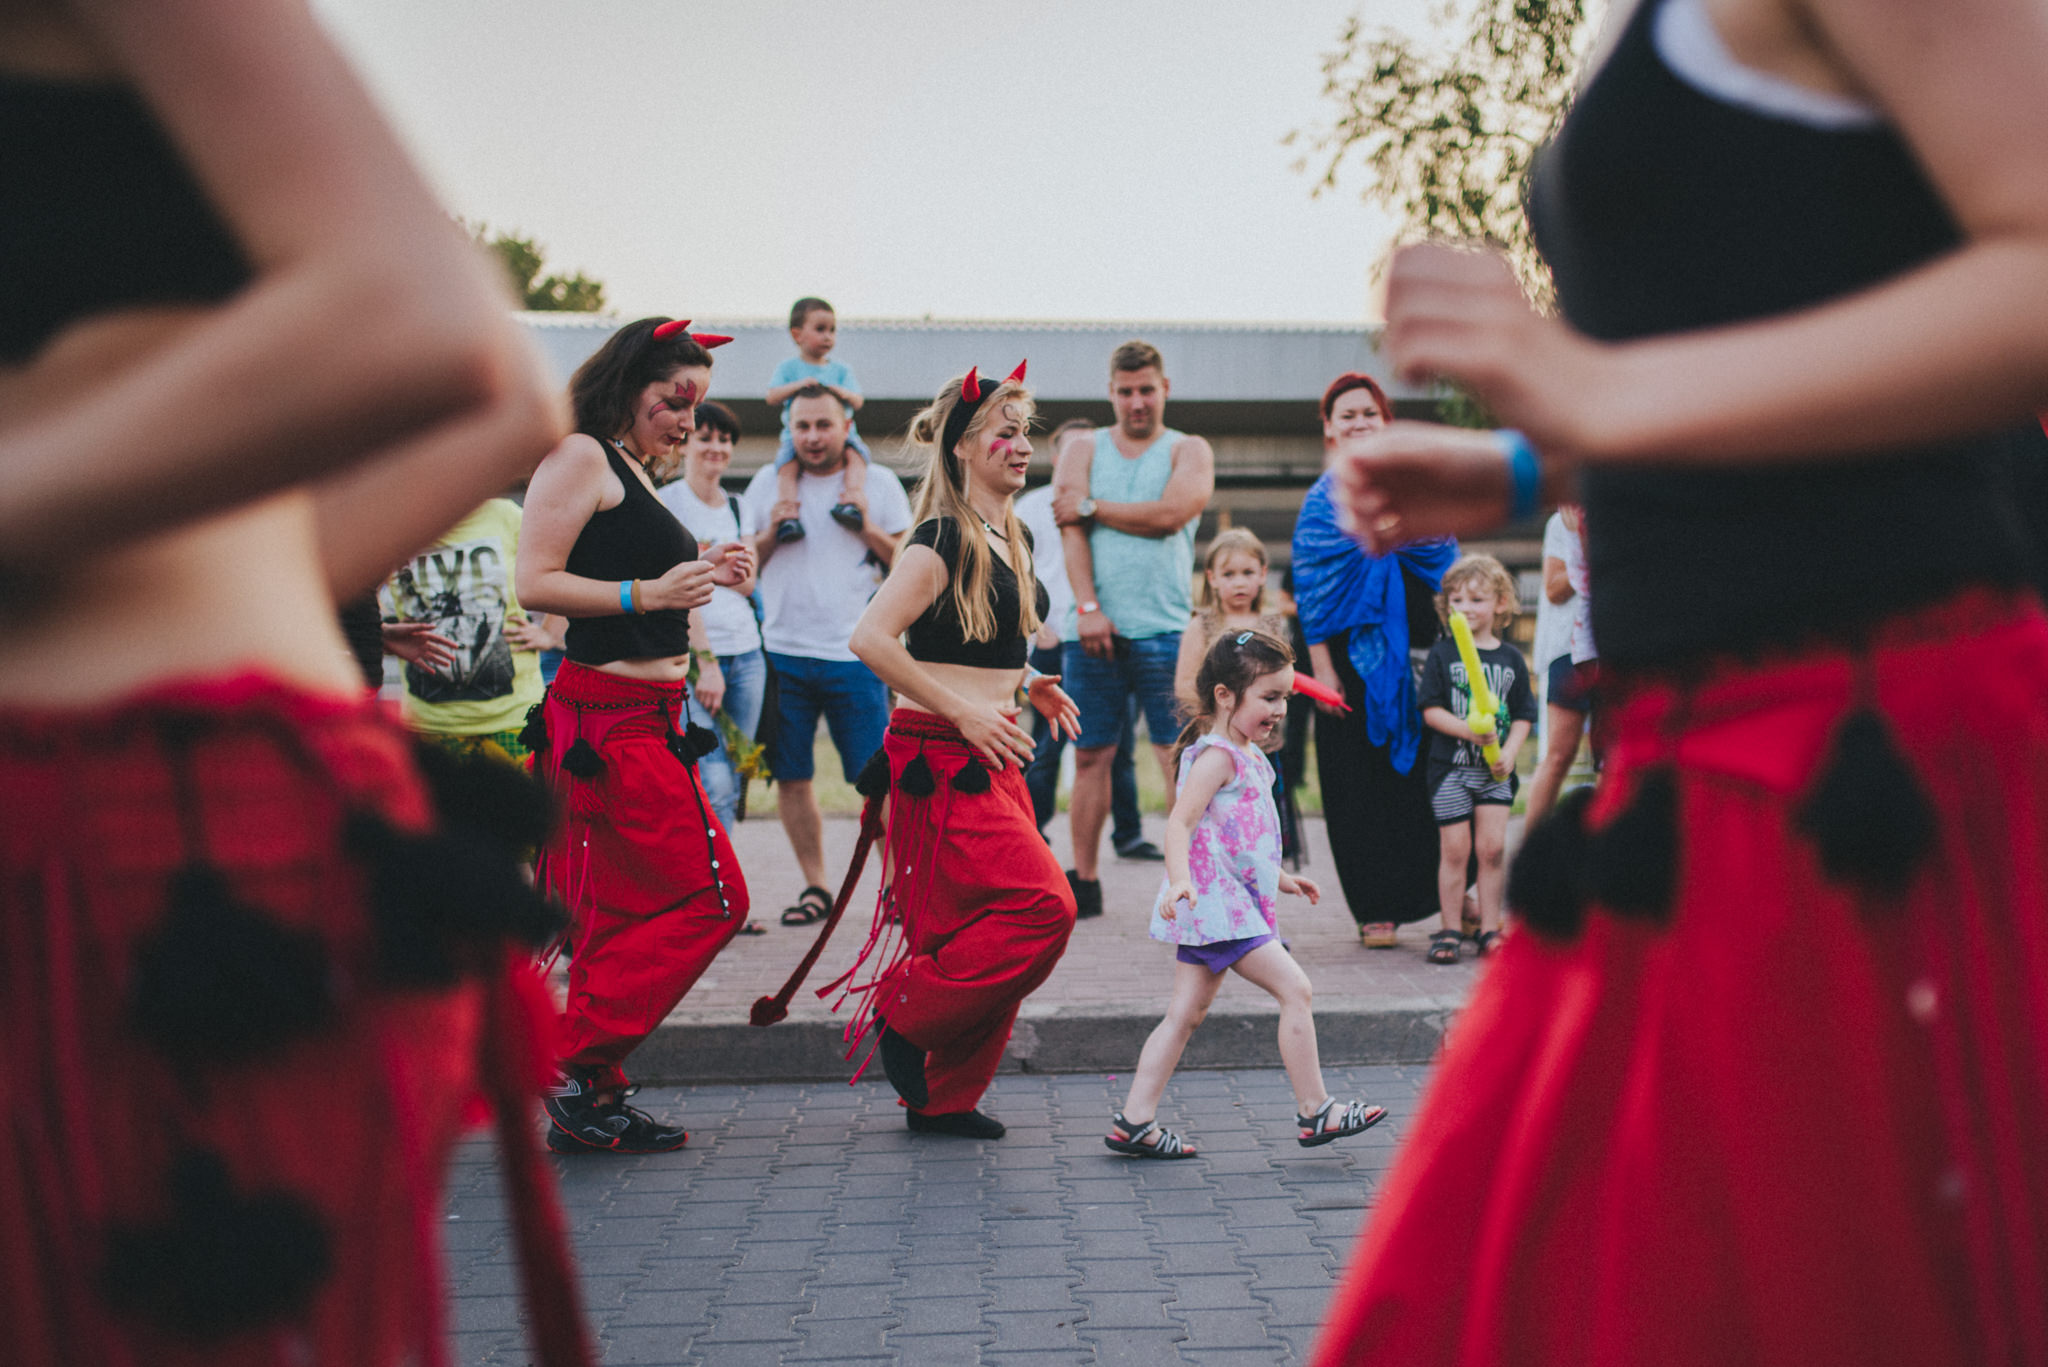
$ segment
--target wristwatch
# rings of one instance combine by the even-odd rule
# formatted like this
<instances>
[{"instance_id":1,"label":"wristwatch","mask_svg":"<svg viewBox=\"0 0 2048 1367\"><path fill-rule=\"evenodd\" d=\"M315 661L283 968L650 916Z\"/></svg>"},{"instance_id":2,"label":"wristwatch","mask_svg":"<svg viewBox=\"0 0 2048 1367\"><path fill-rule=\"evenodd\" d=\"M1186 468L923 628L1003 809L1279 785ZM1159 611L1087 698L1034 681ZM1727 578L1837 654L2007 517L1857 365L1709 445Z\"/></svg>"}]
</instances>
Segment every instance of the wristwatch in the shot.
<instances>
[{"instance_id":1,"label":"wristwatch","mask_svg":"<svg viewBox=\"0 0 2048 1367\"><path fill-rule=\"evenodd\" d=\"M1078 504L1076 510L1078 518L1082 520L1088 520L1094 517L1096 510L1096 501L1091 497L1084 497Z\"/></svg>"},{"instance_id":2,"label":"wristwatch","mask_svg":"<svg viewBox=\"0 0 2048 1367\"><path fill-rule=\"evenodd\" d=\"M1082 614L1095 613L1100 611L1099 601L1089 600L1078 604L1078 612Z\"/></svg>"}]
</instances>

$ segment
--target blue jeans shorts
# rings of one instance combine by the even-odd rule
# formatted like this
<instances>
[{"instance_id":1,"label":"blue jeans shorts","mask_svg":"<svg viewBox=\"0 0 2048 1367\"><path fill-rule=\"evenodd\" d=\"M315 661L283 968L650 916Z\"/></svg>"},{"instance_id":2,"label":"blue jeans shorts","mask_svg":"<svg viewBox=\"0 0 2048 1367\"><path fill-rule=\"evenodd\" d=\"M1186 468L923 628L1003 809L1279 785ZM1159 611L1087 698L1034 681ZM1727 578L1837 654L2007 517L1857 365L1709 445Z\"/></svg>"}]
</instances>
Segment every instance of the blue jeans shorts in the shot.
<instances>
[{"instance_id":1,"label":"blue jeans shorts","mask_svg":"<svg viewBox=\"0 0 2048 1367\"><path fill-rule=\"evenodd\" d=\"M1065 642L1062 648L1063 688L1074 698L1080 713L1081 735L1075 743L1078 750L1117 746L1127 704L1134 697L1145 721L1152 745L1173 745L1182 725L1174 689L1174 677L1180 644L1179 633L1167 633L1138 639L1114 638L1115 650L1110 660L1088 654L1079 641Z\"/></svg>"},{"instance_id":2,"label":"blue jeans shorts","mask_svg":"<svg viewBox=\"0 0 2048 1367\"><path fill-rule=\"evenodd\" d=\"M822 713L848 783L853 782L869 758L880 748L889 717L888 694L885 685L860 661L836 661L768 652L767 659L777 677L779 725L766 742L766 760L777 781L810 781L814 776L813 751L818 720Z\"/></svg>"}]
</instances>

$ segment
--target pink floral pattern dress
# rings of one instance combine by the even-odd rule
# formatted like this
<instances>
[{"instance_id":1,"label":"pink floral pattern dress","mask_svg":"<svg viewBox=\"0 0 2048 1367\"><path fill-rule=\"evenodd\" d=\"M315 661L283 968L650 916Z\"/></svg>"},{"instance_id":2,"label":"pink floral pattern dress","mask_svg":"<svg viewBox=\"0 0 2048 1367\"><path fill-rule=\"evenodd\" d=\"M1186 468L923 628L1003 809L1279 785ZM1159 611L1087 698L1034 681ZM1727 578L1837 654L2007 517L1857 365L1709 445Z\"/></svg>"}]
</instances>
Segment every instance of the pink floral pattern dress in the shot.
<instances>
[{"instance_id":1,"label":"pink floral pattern dress","mask_svg":"<svg viewBox=\"0 0 2048 1367\"><path fill-rule=\"evenodd\" d=\"M1181 754L1177 783L1184 784L1196 758L1210 747L1224 749L1236 766L1232 778L1215 794L1190 835L1189 874L1197 896L1192 911L1184 906L1172 921L1165 917L1168 880L1162 879L1149 931L1153 939L1188 947L1274 936L1277 932L1277 902L1281 860L1280 826L1272 791L1275 774L1268 758L1255 747L1240 747L1213 733L1201 736Z\"/></svg>"}]
</instances>

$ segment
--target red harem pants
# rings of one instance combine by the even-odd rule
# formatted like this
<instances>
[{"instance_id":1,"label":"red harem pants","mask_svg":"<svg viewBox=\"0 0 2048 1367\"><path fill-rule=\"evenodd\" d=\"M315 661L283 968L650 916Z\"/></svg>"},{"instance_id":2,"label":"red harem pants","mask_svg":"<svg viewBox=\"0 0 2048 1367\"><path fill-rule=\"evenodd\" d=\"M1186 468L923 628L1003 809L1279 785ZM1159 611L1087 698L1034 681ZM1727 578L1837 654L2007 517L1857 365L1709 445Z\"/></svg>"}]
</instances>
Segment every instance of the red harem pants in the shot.
<instances>
[{"instance_id":1,"label":"red harem pants","mask_svg":"<svg viewBox=\"0 0 2048 1367\"><path fill-rule=\"evenodd\" d=\"M960 791L951 780L976 760L953 726L930 713L897 708L883 742L892 777L886 835L893 904L902 917L904 945L871 994L872 1013L914 1044L927 1050L928 1115L973 1110L995 1074L1021 1002L1047 978L1067 947L1077 911L1068 881L1035 824L1029 793L1019 768L987 771L991 785L982 793ZM921 754L935 778L935 791L927 798L904 793L901 783L904 767Z\"/></svg>"},{"instance_id":2,"label":"red harem pants","mask_svg":"<svg viewBox=\"0 0 2048 1367\"><path fill-rule=\"evenodd\" d=\"M439 1361L445 1348L438 1246L442 1165L477 1095L478 1049L505 1046L522 1022L483 1018L483 991L472 981L447 989L376 990L366 871L342 849L346 814L372 812L402 831L422 831L433 819L404 734L368 701L325 699L256 677L162 688L125 704L87 711L0 713L0 1258L0 1360L39 1367L231 1367L299 1361L372 1365ZM326 1232L331 1268L303 1316L215 1341L195 1341L110 1309L99 1286L111 1231L170 1219L167 1176L176 1155L194 1148L219 1156L237 1193L280 1192L310 1207ZM175 1061L128 1022L138 952L162 932L172 876L200 861L270 922L317 935L334 970L336 1019L241 1062Z\"/></svg>"},{"instance_id":3,"label":"red harem pants","mask_svg":"<svg viewBox=\"0 0 2048 1367\"><path fill-rule=\"evenodd\" d=\"M1677 887L1668 925L1619 919L1595 907L1576 941L1514 935L1453 1027L1433 1083L1332 1304L1316 1363L1656 1365L1660 1367L1944 1367L2048 1363L2048 628L2037 608L1979 593L1882 627L1864 665L1875 703L1936 815L1936 845L1900 899L1869 899L1829 879L1792 815L1829 759L1833 728L1855 701L1858 666L1838 648L1712 674L1681 699L1664 686L1624 693L1590 826L1601 830L1626 805L1647 766L1675 762L1679 809Z\"/></svg>"},{"instance_id":4,"label":"red harem pants","mask_svg":"<svg viewBox=\"0 0 2048 1367\"><path fill-rule=\"evenodd\" d=\"M749 905L747 887L726 833L708 804L696 768L679 760L668 745L684 722L684 684L632 680L565 661L548 692L544 709L548 739L539 770L563 799L565 817L556 839L541 853L536 878L568 905L572 917L568 993L560 1034L562 1066L604 1092L627 1085L622 1062L664 1019L744 924ZM563 769L564 758L579 740L586 741L604 767L587 779Z\"/></svg>"}]
</instances>

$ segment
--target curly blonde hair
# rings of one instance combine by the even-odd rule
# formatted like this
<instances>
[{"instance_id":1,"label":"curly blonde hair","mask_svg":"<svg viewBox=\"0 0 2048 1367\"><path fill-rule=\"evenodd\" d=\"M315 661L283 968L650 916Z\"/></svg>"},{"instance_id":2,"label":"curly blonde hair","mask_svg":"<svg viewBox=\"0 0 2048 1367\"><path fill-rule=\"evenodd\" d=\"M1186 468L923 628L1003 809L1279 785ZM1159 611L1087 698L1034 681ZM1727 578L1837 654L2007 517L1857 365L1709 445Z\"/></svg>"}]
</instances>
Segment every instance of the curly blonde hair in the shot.
<instances>
[{"instance_id":1,"label":"curly blonde hair","mask_svg":"<svg viewBox=\"0 0 2048 1367\"><path fill-rule=\"evenodd\" d=\"M1490 555L1473 554L1460 557L1444 574L1436 601L1440 617L1448 623L1450 594L1460 586L1475 583L1492 590L1496 601L1496 628L1503 627L1520 612L1516 580L1500 561Z\"/></svg>"}]
</instances>

